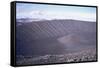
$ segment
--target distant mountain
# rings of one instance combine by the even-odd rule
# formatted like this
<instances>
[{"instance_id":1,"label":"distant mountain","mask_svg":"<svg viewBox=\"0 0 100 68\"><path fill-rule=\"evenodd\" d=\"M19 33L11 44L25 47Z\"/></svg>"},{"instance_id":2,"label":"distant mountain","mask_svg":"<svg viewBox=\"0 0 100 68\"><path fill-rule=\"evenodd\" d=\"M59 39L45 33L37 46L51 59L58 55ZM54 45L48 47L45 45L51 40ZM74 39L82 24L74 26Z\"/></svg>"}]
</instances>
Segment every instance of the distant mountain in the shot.
<instances>
[{"instance_id":1,"label":"distant mountain","mask_svg":"<svg viewBox=\"0 0 100 68\"><path fill-rule=\"evenodd\" d=\"M46 19L42 19L32 18L19 18L21 19L16 19L17 25L22 25L24 23L29 23L38 21L42 21Z\"/></svg>"},{"instance_id":2,"label":"distant mountain","mask_svg":"<svg viewBox=\"0 0 100 68\"><path fill-rule=\"evenodd\" d=\"M43 19L39 18L41 19L37 18L20 18L16 20L18 21L16 22L28 22L41 21L58 21L60 20L67 21L65 20L69 21L67 20L72 21L81 21L79 20L67 19ZM91 21L83 21L86 22L93 22Z\"/></svg>"},{"instance_id":3,"label":"distant mountain","mask_svg":"<svg viewBox=\"0 0 100 68\"><path fill-rule=\"evenodd\" d=\"M37 21L45 20L43 19L32 18L21 18L16 20L18 21L16 22L26 22L24 23L28 22Z\"/></svg>"}]
</instances>

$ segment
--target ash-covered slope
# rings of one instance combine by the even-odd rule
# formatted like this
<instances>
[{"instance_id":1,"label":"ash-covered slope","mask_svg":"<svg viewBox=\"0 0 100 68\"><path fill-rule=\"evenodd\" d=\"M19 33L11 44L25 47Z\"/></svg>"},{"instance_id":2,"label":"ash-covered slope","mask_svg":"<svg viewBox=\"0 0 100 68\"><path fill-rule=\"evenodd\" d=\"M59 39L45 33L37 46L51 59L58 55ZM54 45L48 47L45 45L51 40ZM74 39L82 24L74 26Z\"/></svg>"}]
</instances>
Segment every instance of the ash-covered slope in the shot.
<instances>
[{"instance_id":1,"label":"ash-covered slope","mask_svg":"<svg viewBox=\"0 0 100 68\"><path fill-rule=\"evenodd\" d=\"M26 23L22 22L16 22L21 24L19 26L17 23L16 28L16 49L17 47L16 51L17 55L22 55L26 56L33 55L35 56L36 55L55 54L59 54L63 53L72 52L73 50L76 51L86 48L93 47L95 48L96 46L96 22L81 21L75 20L44 20L42 21L38 21L24 22Z\"/></svg>"}]
</instances>

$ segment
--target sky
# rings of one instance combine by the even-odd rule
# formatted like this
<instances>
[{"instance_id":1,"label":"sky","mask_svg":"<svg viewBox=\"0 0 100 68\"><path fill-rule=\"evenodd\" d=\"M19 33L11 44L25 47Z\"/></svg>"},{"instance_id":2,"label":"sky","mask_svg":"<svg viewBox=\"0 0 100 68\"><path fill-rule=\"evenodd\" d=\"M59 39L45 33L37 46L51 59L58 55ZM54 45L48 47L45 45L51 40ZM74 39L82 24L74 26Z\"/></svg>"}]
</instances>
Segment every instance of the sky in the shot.
<instances>
[{"instance_id":1,"label":"sky","mask_svg":"<svg viewBox=\"0 0 100 68\"><path fill-rule=\"evenodd\" d=\"M41 4L37 4L25 3L17 3L16 6L16 18L18 19L22 18L26 18L41 19L45 19L49 20L56 19L72 19L76 20L89 21L96 21L96 7L89 7L75 6L70 6L56 5Z\"/></svg>"}]
</instances>

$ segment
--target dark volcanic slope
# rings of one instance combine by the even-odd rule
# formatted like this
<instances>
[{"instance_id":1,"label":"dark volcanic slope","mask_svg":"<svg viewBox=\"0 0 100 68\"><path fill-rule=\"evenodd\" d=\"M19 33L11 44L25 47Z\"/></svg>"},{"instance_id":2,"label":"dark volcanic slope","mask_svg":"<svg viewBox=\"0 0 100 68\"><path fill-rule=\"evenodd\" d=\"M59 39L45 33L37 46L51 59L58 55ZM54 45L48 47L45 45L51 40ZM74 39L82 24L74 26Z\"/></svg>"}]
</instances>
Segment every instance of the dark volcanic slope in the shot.
<instances>
[{"instance_id":1,"label":"dark volcanic slope","mask_svg":"<svg viewBox=\"0 0 100 68\"><path fill-rule=\"evenodd\" d=\"M53 54L57 54L70 52L74 50L75 51L79 50L80 49L95 47L94 48L96 47L96 23L94 22L81 21L73 20L44 20L46 21L41 21L25 22L26 23L22 22L17 22L16 35L16 42L17 40L16 46L17 44L16 49L17 47L16 51L17 55L36 55Z\"/></svg>"}]
</instances>

